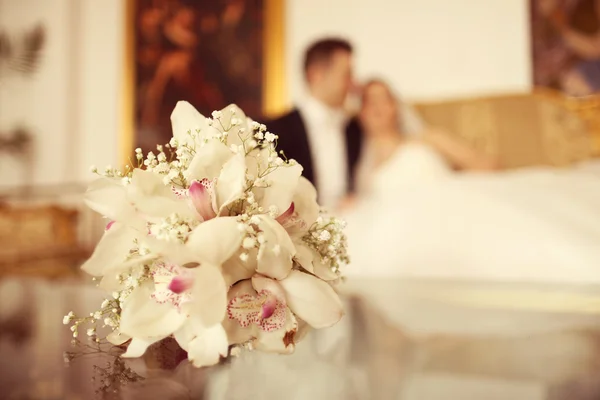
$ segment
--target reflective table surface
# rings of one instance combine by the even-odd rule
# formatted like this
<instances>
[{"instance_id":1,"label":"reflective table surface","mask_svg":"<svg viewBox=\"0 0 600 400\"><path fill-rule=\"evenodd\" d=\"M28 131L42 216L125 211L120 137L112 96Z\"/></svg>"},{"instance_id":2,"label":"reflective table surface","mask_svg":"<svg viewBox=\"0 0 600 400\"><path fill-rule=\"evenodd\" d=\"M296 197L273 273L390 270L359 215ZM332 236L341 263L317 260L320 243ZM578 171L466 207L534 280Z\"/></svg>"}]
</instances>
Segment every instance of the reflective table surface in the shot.
<instances>
[{"instance_id":1,"label":"reflective table surface","mask_svg":"<svg viewBox=\"0 0 600 400\"><path fill-rule=\"evenodd\" d=\"M461 313L442 307L433 311L435 300L386 299L388 304L411 309L410 318L394 319L390 312L367 295L343 295L348 312L341 323L328 330L313 332L297 346L296 353L291 356L249 353L220 366L206 369L192 368L169 344L149 352L143 359L125 361L119 357L119 349L97 344L82 336L74 344L71 330L61 322L69 310L84 316L97 309L105 296L91 284L80 280L48 281L33 279L5 278L0 281L0 398L24 400L93 399L379 399L432 400L442 399L583 400L600 398L600 324L596 314L577 316L575 312L562 312L510 310L502 312L477 311L488 319L482 319L469 311ZM472 324L471 330L426 329L409 321L421 319L461 325ZM552 322L550 330L521 329L523 322L543 318ZM380 290L408 292L402 283L387 284ZM498 320L511 325L511 329L500 332ZM571 322L576 316L585 321L577 325Z\"/></svg>"}]
</instances>

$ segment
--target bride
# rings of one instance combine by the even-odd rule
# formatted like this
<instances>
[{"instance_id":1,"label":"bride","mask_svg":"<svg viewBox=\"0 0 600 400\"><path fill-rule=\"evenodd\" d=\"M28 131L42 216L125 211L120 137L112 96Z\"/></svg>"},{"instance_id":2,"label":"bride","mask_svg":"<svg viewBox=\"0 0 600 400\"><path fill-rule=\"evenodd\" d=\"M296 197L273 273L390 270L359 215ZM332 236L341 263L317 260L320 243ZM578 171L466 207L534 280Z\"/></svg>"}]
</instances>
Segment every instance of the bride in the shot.
<instances>
[{"instance_id":1,"label":"bride","mask_svg":"<svg viewBox=\"0 0 600 400\"><path fill-rule=\"evenodd\" d=\"M600 253L600 181L596 175L574 167L570 169L534 168L512 171L492 171L498 169L498 163L492 158L479 153L453 140L442 132L426 131L412 139L406 138L401 131L397 116L399 104L389 88L380 81L373 81L366 86L360 117L367 143L357 175L357 194L342 214L348 223L347 229L351 263L347 275L379 277L383 276L531 282L600 283L600 273L597 266Z\"/></svg>"},{"instance_id":2,"label":"bride","mask_svg":"<svg viewBox=\"0 0 600 400\"><path fill-rule=\"evenodd\" d=\"M360 122L366 139L357 173L357 184L358 194L363 196L374 190L378 190L382 183L390 178L394 180L418 180L445 177L454 170L493 170L498 168L498 162L491 156L479 153L443 132L427 129L417 132L404 132L410 129L404 123L404 116L399 102L390 89L382 80L371 80L364 86L360 118Z\"/></svg>"}]
</instances>

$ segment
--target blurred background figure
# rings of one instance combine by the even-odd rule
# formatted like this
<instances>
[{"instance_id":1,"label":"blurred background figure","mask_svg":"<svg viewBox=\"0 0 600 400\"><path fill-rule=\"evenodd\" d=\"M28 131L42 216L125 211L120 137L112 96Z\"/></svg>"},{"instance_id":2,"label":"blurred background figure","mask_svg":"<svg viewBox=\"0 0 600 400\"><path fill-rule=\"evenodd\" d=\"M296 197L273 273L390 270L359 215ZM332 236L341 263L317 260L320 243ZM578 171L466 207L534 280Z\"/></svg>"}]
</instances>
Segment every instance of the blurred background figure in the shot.
<instances>
[{"instance_id":1,"label":"blurred background figure","mask_svg":"<svg viewBox=\"0 0 600 400\"><path fill-rule=\"evenodd\" d=\"M354 124L348 125L348 116L344 108L353 82L352 67L353 62L352 45L343 39L325 38L317 41L309 46L304 55L304 73L308 93L298 106L288 113L268 123L269 129L279 134L278 144L288 158L297 160L304 168L303 174L318 188L320 204L326 207L337 207L348 193L353 192L355 171L361 147L361 135Z\"/></svg>"}]
</instances>

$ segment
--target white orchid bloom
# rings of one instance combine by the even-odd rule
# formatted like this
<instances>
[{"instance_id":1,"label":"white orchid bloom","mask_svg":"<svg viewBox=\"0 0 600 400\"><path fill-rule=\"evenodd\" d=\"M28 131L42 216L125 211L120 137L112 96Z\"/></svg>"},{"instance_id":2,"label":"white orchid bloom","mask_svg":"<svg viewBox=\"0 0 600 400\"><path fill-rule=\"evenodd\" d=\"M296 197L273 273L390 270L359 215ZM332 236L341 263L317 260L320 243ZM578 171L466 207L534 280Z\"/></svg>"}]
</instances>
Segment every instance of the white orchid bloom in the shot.
<instances>
[{"instance_id":1,"label":"white orchid bloom","mask_svg":"<svg viewBox=\"0 0 600 400\"><path fill-rule=\"evenodd\" d=\"M191 320L180 329L173 334L178 343L188 354L188 359L194 366L199 367L214 365L218 363L221 357L227 357L229 344L226 332L222 324L216 324L209 327L205 327L196 320Z\"/></svg>"},{"instance_id":2,"label":"white orchid bloom","mask_svg":"<svg viewBox=\"0 0 600 400\"><path fill-rule=\"evenodd\" d=\"M188 193L194 207L203 220L207 220L223 214L226 207L240 199L244 193L246 185L246 166L243 154L234 154L222 143L217 140L212 140L198 150L189 167L184 174L190 182Z\"/></svg>"},{"instance_id":3,"label":"white orchid bloom","mask_svg":"<svg viewBox=\"0 0 600 400\"><path fill-rule=\"evenodd\" d=\"M220 111L213 113L213 126L222 133L226 135L226 142L228 146L236 148L242 147L243 150L247 151L251 150L244 146L252 139L252 131L251 127L248 123L248 119L243 111L236 104L231 104Z\"/></svg>"},{"instance_id":4,"label":"white orchid bloom","mask_svg":"<svg viewBox=\"0 0 600 400\"><path fill-rule=\"evenodd\" d=\"M188 269L162 263L153 273L154 285L144 284L133 291L125 301L121 315L120 334L133 338L124 357L137 357L143 354L148 346L173 334L183 349L192 352L190 359L197 366L211 365L217 362L219 355L227 356L227 338L221 324L226 312L227 288L218 268L208 265ZM149 301L148 296L153 300Z\"/></svg>"},{"instance_id":5,"label":"white orchid bloom","mask_svg":"<svg viewBox=\"0 0 600 400\"><path fill-rule=\"evenodd\" d=\"M237 282L251 278L256 273L258 252L257 248L248 250L244 249L239 249L233 256L222 265L222 270L223 276L228 286L232 286ZM246 254L247 256L244 262L241 258L242 254Z\"/></svg>"},{"instance_id":6,"label":"white orchid bloom","mask_svg":"<svg viewBox=\"0 0 600 400\"><path fill-rule=\"evenodd\" d=\"M139 232L132 228L119 223L111 223L94 250L92 256L83 264L82 269L89 274L97 277L104 276L107 271L119 269L119 267L125 263L129 255L135 239L139 238Z\"/></svg>"},{"instance_id":7,"label":"white orchid bloom","mask_svg":"<svg viewBox=\"0 0 600 400\"><path fill-rule=\"evenodd\" d=\"M298 184L295 189L290 207L276 219L283 226L290 236L296 251L294 258L296 262L309 272L314 274L320 278L328 281L340 278L334 271L321 261L321 256L303 240L303 236L307 234L310 228L316 221L319 215L319 207L317 201L317 192L313 185L305 177L300 177Z\"/></svg>"},{"instance_id":8,"label":"white orchid bloom","mask_svg":"<svg viewBox=\"0 0 600 400\"><path fill-rule=\"evenodd\" d=\"M227 311L228 319L224 323L231 344L241 343L256 337L256 346L264 350L285 353L293 352L298 323L295 316L315 328L323 328L331 326L338 322L344 314L341 301L330 285L314 276L293 269L285 279L278 281L257 275L250 280L240 282L230 289Z\"/></svg>"},{"instance_id":9,"label":"white orchid bloom","mask_svg":"<svg viewBox=\"0 0 600 400\"><path fill-rule=\"evenodd\" d=\"M120 333L129 336L132 340L128 347L124 357L138 357L143 355L148 346L172 334L180 328L185 322L188 317L184 314L179 312L177 308L171 303L161 303L151 300L154 293L154 285L149 281L134 289L130 295L123 302L120 321Z\"/></svg>"},{"instance_id":10,"label":"white orchid bloom","mask_svg":"<svg viewBox=\"0 0 600 400\"><path fill-rule=\"evenodd\" d=\"M276 279L283 279L288 275L292 268L293 263L292 260L296 252L294 245L290 237L283 227L278 222L266 215L258 216L260 222L258 225L263 235L263 241L260 245L257 256L257 266L256 271L261 274Z\"/></svg>"},{"instance_id":11,"label":"white orchid bloom","mask_svg":"<svg viewBox=\"0 0 600 400\"><path fill-rule=\"evenodd\" d=\"M134 169L132 176L131 183L126 187L127 191L127 198L136 209L140 213L145 216L148 220L155 221L160 220L175 214L183 218L194 218L195 215L189 204L174 193L171 187L165 185L159 175L153 172L139 169Z\"/></svg>"},{"instance_id":12,"label":"white orchid bloom","mask_svg":"<svg viewBox=\"0 0 600 400\"><path fill-rule=\"evenodd\" d=\"M150 237L146 238L145 241L152 253L156 254L163 258L168 262L182 266L190 263L207 264L219 266L226 262L240 248L243 237L243 233L238 230L238 222L236 217L218 217L202 223L197 226L189 235L185 244L160 240Z\"/></svg>"},{"instance_id":13,"label":"white orchid bloom","mask_svg":"<svg viewBox=\"0 0 600 400\"><path fill-rule=\"evenodd\" d=\"M84 199L85 204L91 209L97 212L111 221L118 221L123 224L130 226L138 230L143 230L146 226L146 222L137 212L128 199L126 188L120 180L111 178L102 177L95 180L90 184L85 194Z\"/></svg>"},{"instance_id":14,"label":"white orchid bloom","mask_svg":"<svg viewBox=\"0 0 600 400\"><path fill-rule=\"evenodd\" d=\"M201 114L187 101L178 101L170 117L173 133L173 137L177 142L179 146L187 145L193 148L205 138L210 138L219 133L213 126L208 123L206 118ZM190 133L195 134L190 136Z\"/></svg>"},{"instance_id":15,"label":"white orchid bloom","mask_svg":"<svg viewBox=\"0 0 600 400\"><path fill-rule=\"evenodd\" d=\"M256 188L253 190L258 204L266 210L275 207L281 213L288 209L293 199L296 188L298 187L303 168L298 164L289 165L285 164L278 167L267 175L265 179L268 186L264 188Z\"/></svg>"}]
</instances>

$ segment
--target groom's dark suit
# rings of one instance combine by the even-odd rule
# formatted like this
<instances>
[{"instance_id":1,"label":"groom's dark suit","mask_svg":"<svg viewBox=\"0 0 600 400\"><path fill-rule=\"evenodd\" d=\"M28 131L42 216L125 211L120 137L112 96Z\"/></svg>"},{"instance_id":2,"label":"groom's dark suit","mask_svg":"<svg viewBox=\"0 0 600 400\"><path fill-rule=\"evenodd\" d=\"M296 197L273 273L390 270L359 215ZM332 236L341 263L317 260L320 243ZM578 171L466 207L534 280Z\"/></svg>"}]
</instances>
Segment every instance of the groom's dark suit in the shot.
<instances>
[{"instance_id":1,"label":"groom's dark suit","mask_svg":"<svg viewBox=\"0 0 600 400\"><path fill-rule=\"evenodd\" d=\"M311 152L309 140L305 122L299 110L294 108L291 112L271 121L266 124L269 131L279 136L278 145L278 150L283 150L287 159L294 159L304 167L303 176L316 186L319 178L315 172L313 156L313 152ZM348 181L347 188L350 193L354 192L355 172L360 154L362 139L360 127L356 119L353 117L347 125L345 131L345 138L347 159Z\"/></svg>"}]
</instances>

